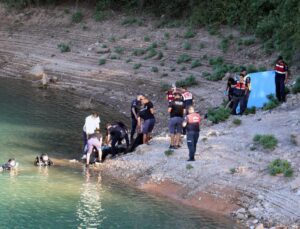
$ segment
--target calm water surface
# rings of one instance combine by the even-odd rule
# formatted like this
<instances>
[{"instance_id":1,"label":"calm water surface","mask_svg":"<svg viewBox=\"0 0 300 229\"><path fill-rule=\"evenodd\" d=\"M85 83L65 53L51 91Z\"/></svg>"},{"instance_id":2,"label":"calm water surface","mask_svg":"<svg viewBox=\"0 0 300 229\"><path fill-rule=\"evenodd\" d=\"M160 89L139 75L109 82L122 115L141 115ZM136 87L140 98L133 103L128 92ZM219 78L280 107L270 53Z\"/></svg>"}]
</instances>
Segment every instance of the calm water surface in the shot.
<instances>
[{"instance_id":1,"label":"calm water surface","mask_svg":"<svg viewBox=\"0 0 300 229\"><path fill-rule=\"evenodd\" d=\"M54 91L43 91L33 88L26 82L0 78L0 163L5 163L10 156L16 158L20 164L18 173L0 172L0 228L56 228L191 228L237 228L230 220L217 216L180 206L162 199L156 198L107 178L96 172L61 167L39 168L32 166L35 156L44 151L57 158L79 158L81 146L81 131L84 117L89 113L77 110L74 106L80 102L79 97L62 92ZM106 107L97 107L101 113L102 122L111 121L120 117L113 117Z\"/></svg>"}]
</instances>

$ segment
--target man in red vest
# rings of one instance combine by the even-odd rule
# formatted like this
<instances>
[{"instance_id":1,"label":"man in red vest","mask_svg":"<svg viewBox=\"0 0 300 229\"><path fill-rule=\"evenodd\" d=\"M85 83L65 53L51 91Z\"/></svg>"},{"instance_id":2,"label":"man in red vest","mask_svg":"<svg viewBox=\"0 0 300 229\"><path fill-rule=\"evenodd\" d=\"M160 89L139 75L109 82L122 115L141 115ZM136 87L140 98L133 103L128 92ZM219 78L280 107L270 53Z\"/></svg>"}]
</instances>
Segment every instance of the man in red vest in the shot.
<instances>
[{"instance_id":1,"label":"man in red vest","mask_svg":"<svg viewBox=\"0 0 300 229\"><path fill-rule=\"evenodd\" d=\"M286 63L284 62L282 57L280 56L279 56L276 63L275 68L275 77L276 95L277 99L281 102L285 102L285 84L288 78L288 67Z\"/></svg>"},{"instance_id":2,"label":"man in red vest","mask_svg":"<svg viewBox=\"0 0 300 229\"><path fill-rule=\"evenodd\" d=\"M233 97L232 102L233 100L232 114L234 115L238 114L236 112L236 110L239 104L240 106L240 113L239 113L241 116L244 111L243 108L244 107L244 103L245 99L244 99L246 91L246 86L244 80L244 75L242 74L240 74L240 80L234 85L232 85L233 89Z\"/></svg>"},{"instance_id":3,"label":"man in red vest","mask_svg":"<svg viewBox=\"0 0 300 229\"><path fill-rule=\"evenodd\" d=\"M186 117L184 122L183 123L183 127L186 127L187 133L187 144L189 151L189 157L188 161L195 161L195 156L198 139L199 139L200 127L201 118L199 114L194 111L194 107L190 106L188 109L188 114Z\"/></svg>"}]
</instances>

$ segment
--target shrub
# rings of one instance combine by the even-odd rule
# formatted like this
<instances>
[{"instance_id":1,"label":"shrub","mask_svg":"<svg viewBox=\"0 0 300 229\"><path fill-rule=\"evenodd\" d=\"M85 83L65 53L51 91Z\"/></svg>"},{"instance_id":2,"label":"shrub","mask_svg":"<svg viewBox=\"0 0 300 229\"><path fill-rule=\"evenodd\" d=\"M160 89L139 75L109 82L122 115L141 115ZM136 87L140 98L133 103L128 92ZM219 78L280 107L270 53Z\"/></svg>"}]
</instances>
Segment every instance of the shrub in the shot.
<instances>
[{"instance_id":1,"label":"shrub","mask_svg":"<svg viewBox=\"0 0 300 229\"><path fill-rule=\"evenodd\" d=\"M198 83L196 80L196 78L192 75L190 75L190 76L182 80L176 81L176 87L189 87L195 85L199 84Z\"/></svg>"},{"instance_id":2,"label":"shrub","mask_svg":"<svg viewBox=\"0 0 300 229\"><path fill-rule=\"evenodd\" d=\"M133 65L133 69L137 70L138 69L143 65L141 63L137 63Z\"/></svg>"},{"instance_id":3,"label":"shrub","mask_svg":"<svg viewBox=\"0 0 300 229\"><path fill-rule=\"evenodd\" d=\"M248 67L246 68L248 73L252 73L260 71L253 65L248 65L250 66L246 66Z\"/></svg>"},{"instance_id":4,"label":"shrub","mask_svg":"<svg viewBox=\"0 0 300 229\"><path fill-rule=\"evenodd\" d=\"M124 52L124 48L120 46L116 46L115 48L114 46L114 52L118 54L123 54Z\"/></svg>"},{"instance_id":5,"label":"shrub","mask_svg":"<svg viewBox=\"0 0 300 229\"><path fill-rule=\"evenodd\" d=\"M106 63L106 59L100 59L99 61L99 65L104 65Z\"/></svg>"},{"instance_id":6,"label":"shrub","mask_svg":"<svg viewBox=\"0 0 300 229\"><path fill-rule=\"evenodd\" d=\"M182 48L186 50L190 50L192 46L191 45L188 41L186 41L182 44Z\"/></svg>"},{"instance_id":7,"label":"shrub","mask_svg":"<svg viewBox=\"0 0 300 229\"><path fill-rule=\"evenodd\" d=\"M169 150L171 149L167 150L163 153L167 156L170 156L174 154L174 150Z\"/></svg>"},{"instance_id":8,"label":"shrub","mask_svg":"<svg viewBox=\"0 0 300 229\"><path fill-rule=\"evenodd\" d=\"M133 54L133 55L137 56L141 56L145 54L146 52L146 50L145 49L137 48L139 49L134 49Z\"/></svg>"},{"instance_id":9,"label":"shrub","mask_svg":"<svg viewBox=\"0 0 300 229\"><path fill-rule=\"evenodd\" d=\"M154 66L151 68L151 71L157 73L159 71L158 67Z\"/></svg>"},{"instance_id":10,"label":"shrub","mask_svg":"<svg viewBox=\"0 0 300 229\"><path fill-rule=\"evenodd\" d=\"M186 167L187 170L190 170L194 168L191 164L187 164Z\"/></svg>"},{"instance_id":11,"label":"shrub","mask_svg":"<svg viewBox=\"0 0 300 229\"><path fill-rule=\"evenodd\" d=\"M164 56L162 51L159 51L157 55L157 59L160 60L164 57L162 56Z\"/></svg>"},{"instance_id":12,"label":"shrub","mask_svg":"<svg viewBox=\"0 0 300 229\"><path fill-rule=\"evenodd\" d=\"M211 58L209 59L209 63L211 66L222 65L224 63L224 59L221 57L213 57L215 58Z\"/></svg>"},{"instance_id":13,"label":"shrub","mask_svg":"<svg viewBox=\"0 0 300 229\"><path fill-rule=\"evenodd\" d=\"M286 177L291 177L293 174L293 170L290 163L286 160L279 159L275 159L269 164L268 168L270 175L274 176L278 174L282 174Z\"/></svg>"},{"instance_id":14,"label":"shrub","mask_svg":"<svg viewBox=\"0 0 300 229\"><path fill-rule=\"evenodd\" d=\"M126 26L135 25L142 26L144 24L143 20L137 18L131 17L129 17L127 18L122 21L122 25Z\"/></svg>"},{"instance_id":15,"label":"shrub","mask_svg":"<svg viewBox=\"0 0 300 229\"><path fill-rule=\"evenodd\" d=\"M188 54L183 54L179 56L176 61L177 63L178 64L190 62L192 59Z\"/></svg>"},{"instance_id":16,"label":"shrub","mask_svg":"<svg viewBox=\"0 0 300 229\"><path fill-rule=\"evenodd\" d=\"M111 54L110 59L114 60L119 59L121 59L119 58L121 57L116 54Z\"/></svg>"},{"instance_id":17,"label":"shrub","mask_svg":"<svg viewBox=\"0 0 300 229\"><path fill-rule=\"evenodd\" d=\"M255 143L262 146L265 149L273 150L277 147L278 141L274 136L275 135L255 135L253 139L254 143Z\"/></svg>"},{"instance_id":18,"label":"shrub","mask_svg":"<svg viewBox=\"0 0 300 229\"><path fill-rule=\"evenodd\" d=\"M95 11L94 15L94 19L96 22L100 22L104 20L105 18L105 16L103 12L98 10L96 11Z\"/></svg>"},{"instance_id":19,"label":"shrub","mask_svg":"<svg viewBox=\"0 0 300 229\"><path fill-rule=\"evenodd\" d=\"M109 41L113 43L114 42L116 42L116 38L113 36L112 36L108 38Z\"/></svg>"},{"instance_id":20,"label":"shrub","mask_svg":"<svg viewBox=\"0 0 300 229\"><path fill-rule=\"evenodd\" d=\"M145 36L144 39L145 42L149 42L150 41L150 37L149 36Z\"/></svg>"},{"instance_id":21,"label":"shrub","mask_svg":"<svg viewBox=\"0 0 300 229\"><path fill-rule=\"evenodd\" d=\"M198 67L202 65L200 61L201 60L195 59L197 60L193 60L191 64L191 67L192 69Z\"/></svg>"},{"instance_id":22,"label":"shrub","mask_svg":"<svg viewBox=\"0 0 300 229\"><path fill-rule=\"evenodd\" d=\"M164 33L164 38L167 39L171 38L170 37L170 34L167 32Z\"/></svg>"},{"instance_id":23,"label":"shrub","mask_svg":"<svg viewBox=\"0 0 300 229\"><path fill-rule=\"evenodd\" d=\"M162 73L161 76L161 78L167 77L168 75L168 73Z\"/></svg>"},{"instance_id":24,"label":"shrub","mask_svg":"<svg viewBox=\"0 0 300 229\"><path fill-rule=\"evenodd\" d=\"M296 81L292 88L292 92L295 94L300 93L300 75L296 80Z\"/></svg>"},{"instance_id":25,"label":"shrub","mask_svg":"<svg viewBox=\"0 0 300 229\"><path fill-rule=\"evenodd\" d=\"M279 106L280 104L280 103L277 99L273 94L271 94L266 97L270 100L268 102L264 104L263 109L266 110L270 110L275 108Z\"/></svg>"},{"instance_id":26,"label":"shrub","mask_svg":"<svg viewBox=\"0 0 300 229\"><path fill-rule=\"evenodd\" d=\"M107 48L108 46L106 44L102 44L101 48L102 47L103 48Z\"/></svg>"},{"instance_id":27,"label":"shrub","mask_svg":"<svg viewBox=\"0 0 300 229\"><path fill-rule=\"evenodd\" d=\"M166 83L162 83L161 86L161 91L165 92L169 90L171 87L171 85Z\"/></svg>"},{"instance_id":28,"label":"shrub","mask_svg":"<svg viewBox=\"0 0 300 229\"><path fill-rule=\"evenodd\" d=\"M219 45L218 44L219 49L221 49L225 54L228 50L229 46L229 39L227 38L223 38Z\"/></svg>"},{"instance_id":29,"label":"shrub","mask_svg":"<svg viewBox=\"0 0 300 229\"><path fill-rule=\"evenodd\" d=\"M65 14L70 14L70 10L67 8L65 8L64 11Z\"/></svg>"},{"instance_id":30,"label":"shrub","mask_svg":"<svg viewBox=\"0 0 300 229\"><path fill-rule=\"evenodd\" d=\"M198 47L200 48L198 49L202 49L205 48L205 44L204 43L200 43Z\"/></svg>"},{"instance_id":31,"label":"shrub","mask_svg":"<svg viewBox=\"0 0 300 229\"><path fill-rule=\"evenodd\" d=\"M212 108L208 110L208 114L207 115L208 120L209 120L215 124L225 121L229 118L231 113L230 109L226 109L225 107L220 107L218 108L212 109Z\"/></svg>"},{"instance_id":32,"label":"shrub","mask_svg":"<svg viewBox=\"0 0 300 229\"><path fill-rule=\"evenodd\" d=\"M256 114L256 107L254 106L250 108L246 108L246 109L244 113L246 115L252 114Z\"/></svg>"},{"instance_id":33,"label":"shrub","mask_svg":"<svg viewBox=\"0 0 300 229\"><path fill-rule=\"evenodd\" d=\"M239 119L234 119L233 121L233 125L234 124L238 126L241 125L242 121Z\"/></svg>"},{"instance_id":34,"label":"shrub","mask_svg":"<svg viewBox=\"0 0 300 229\"><path fill-rule=\"evenodd\" d=\"M153 48L152 48L148 50L147 53L147 54L144 59L149 59L157 55L157 51Z\"/></svg>"},{"instance_id":35,"label":"shrub","mask_svg":"<svg viewBox=\"0 0 300 229\"><path fill-rule=\"evenodd\" d=\"M236 169L237 168L232 168L229 170L231 174L235 174L237 172Z\"/></svg>"},{"instance_id":36,"label":"shrub","mask_svg":"<svg viewBox=\"0 0 300 229\"><path fill-rule=\"evenodd\" d=\"M255 44L256 40L255 38L245 38L247 39L243 39L242 42L243 45L248 46Z\"/></svg>"},{"instance_id":37,"label":"shrub","mask_svg":"<svg viewBox=\"0 0 300 229\"><path fill-rule=\"evenodd\" d=\"M83 15L81 11L79 11L75 12L72 16L72 18L71 18L73 23L80 23L82 21L83 17Z\"/></svg>"},{"instance_id":38,"label":"shrub","mask_svg":"<svg viewBox=\"0 0 300 229\"><path fill-rule=\"evenodd\" d=\"M63 53L66 52L70 52L71 50L69 45L65 43L59 43L61 44L57 44L59 45L57 46L59 50Z\"/></svg>"},{"instance_id":39,"label":"shrub","mask_svg":"<svg viewBox=\"0 0 300 229\"><path fill-rule=\"evenodd\" d=\"M185 32L184 37L186 39L187 39L195 37L196 34L193 30L189 29Z\"/></svg>"},{"instance_id":40,"label":"shrub","mask_svg":"<svg viewBox=\"0 0 300 229\"><path fill-rule=\"evenodd\" d=\"M185 71L186 69L185 65L184 67L183 65L180 69L180 71Z\"/></svg>"},{"instance_id":41,"label":"shrub","mask_svg":"<svg viewBox=\"0 0 300 229\"><path fill-rule=\"evenodd\" d=\"M126 58L126 63L128 63L132 62L132 59L128 58L127 60Z\"/></svg>"}]
</instances>

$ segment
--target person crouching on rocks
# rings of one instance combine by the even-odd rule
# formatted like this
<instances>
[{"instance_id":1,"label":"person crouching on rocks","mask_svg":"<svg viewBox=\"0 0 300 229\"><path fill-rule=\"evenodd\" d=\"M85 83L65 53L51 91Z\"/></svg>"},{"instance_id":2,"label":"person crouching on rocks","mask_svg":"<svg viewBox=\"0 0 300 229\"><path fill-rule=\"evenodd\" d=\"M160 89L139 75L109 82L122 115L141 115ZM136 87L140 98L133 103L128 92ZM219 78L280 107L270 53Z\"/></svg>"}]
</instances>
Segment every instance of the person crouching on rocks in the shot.
<instances>
[{"instance_id":1,"label":"person crouching on rocks","mask_svg":"<svg viewBox=\"0 0 300 229\"><path fill-rule=\"evenodd\" d=\"M112 157L110 158L113 158L117 155L118 151L117 144L120 145L125 138L126 144L126 150L128 150L129 146L129 141L128 130L125 124L121 122L119 122L115 124L106 124L107 134L105 143L108 145L111 144L112 153Z\"/></svg>"},{"instance_id":2,"label":"person crouching on rocks","mask_svg":"<svg viewBox=\"0 0 300 229\"><path fill-rule=\"evenodd\" d=\"M151 138L151 134L154 128L156 120L155 121L154 112L154 108L153 104L149 99L144 96L141 99L141 100L143 107L140 109L138 121L138 126L139 128L142 126L143 140L143 144L149 144L149 142ZM143 119L143 126L142 124L141 126L142 121Z\"/></svg>"},{"instance_id":3,"label":"person crouching on rocks","mask_svg":"<svg viewBox=\"0 0 300 229\"><path fill-rule=\"evenodd\" d=\"M195 157L196 149L199 137L200 130L200 126L201 118L199 114L195 112L194 107L192 107L192 106L188 108L188 114L185 119L183 123L183 127L186 127L187 133L187 144L189 151L189 157L188 161L195 161Z\"/></svg>"},{"instance_id":4,"label":"person crouching on rocks","mask_svg":"<svg viewBox=\"0 0 300 229\"><path fill-rule=\"evenodd\" d=\"M34 164L34 165L39 166L52 166L53 164L52 160L50 160L49 156L45 153L41 154L41 155L36 157Z\"/></svg>"},{"instance_id":5,"label":"person crouching on rocks","mask_svg":"<svg viewBox=\"0 0 300 229\"><path fill-rule=\"evenodd\" d=\"M100 132L101 131L95 131L95 133L90 135L89 136L87 143L88 147L88 151L86 155L86 166L89 166L90 162L91 154L93 153L93 149L96 148L98 152L98 161L101 161L102 155L102 148L101 150L102 144L102 136Z\"/></svg>"},{"instance_id":6,"label":"person crouching on rocks","mask_svg":"<svg viewBox=\"0 0 300 229\"><path fill-rule=\"evenodd\" d=\"M7 163L6 163L0 167L0 171L6 170L10 171L11 170L15 170L18 166L18 164L15 159L9 159Z\"/></svg>"}]
</instances>

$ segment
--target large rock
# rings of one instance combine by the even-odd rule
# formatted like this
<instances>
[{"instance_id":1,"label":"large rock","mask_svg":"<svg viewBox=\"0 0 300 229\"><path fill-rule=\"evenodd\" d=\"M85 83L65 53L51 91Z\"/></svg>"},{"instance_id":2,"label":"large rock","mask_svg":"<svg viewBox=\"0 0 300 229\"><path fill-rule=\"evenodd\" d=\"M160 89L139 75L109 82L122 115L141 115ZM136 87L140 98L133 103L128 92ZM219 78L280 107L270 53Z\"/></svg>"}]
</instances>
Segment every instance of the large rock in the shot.
<instances>
[{"instance_id":1,"label":"large rock","mask_svg":"<svg viewBox=\"0 0 300 229\"><path fill-rule=\"evenodd\" d=\"M30 69L29 73L30 77L34 80L42 80L43 76L44 72L45 74L44 67L41 65L38 64L34 66Z\"/></svg>"}]
</instances>

